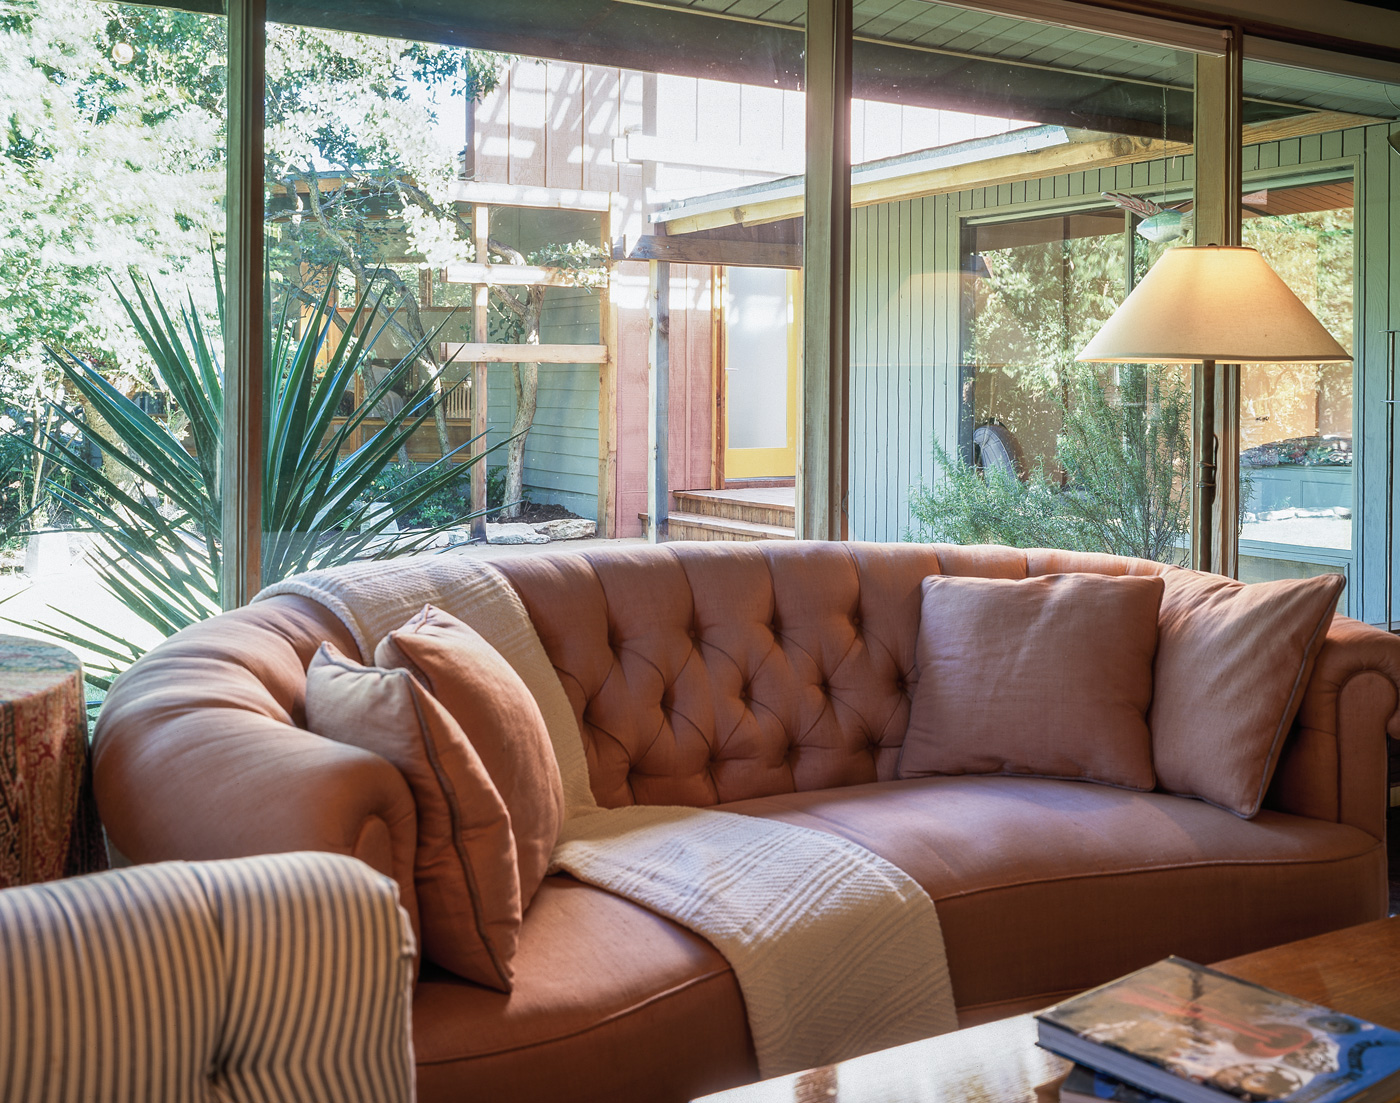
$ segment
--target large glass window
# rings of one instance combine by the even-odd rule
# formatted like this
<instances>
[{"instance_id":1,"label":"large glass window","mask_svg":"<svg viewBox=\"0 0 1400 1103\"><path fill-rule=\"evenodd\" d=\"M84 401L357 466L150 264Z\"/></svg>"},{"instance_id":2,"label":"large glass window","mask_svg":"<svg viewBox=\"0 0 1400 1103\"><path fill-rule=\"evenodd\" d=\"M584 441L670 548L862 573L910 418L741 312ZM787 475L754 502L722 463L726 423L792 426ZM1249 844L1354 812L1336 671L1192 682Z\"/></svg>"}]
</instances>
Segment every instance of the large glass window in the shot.
<instances>
[{"instance_id":1,"label":"large glass window","mask_svg":"<svg viewBox=\"0 0 1400 1103\"><path fill-rule=\"evenodd\" d=\"M1353 364L1249 364L1241 367L1240 458L1242 514L1240 577L1248 581L1320 573L1351 563L1355 498ZM1349 177L1302 184L1256 187L1243 201L1242 243L1255 247L1347 350L1352 351L1355 277L1354 190Z\"/></svg>"},{"instance_id":2,"label":"large glass window","mask_svg":"<svg viewBox=\"0 0 1400 1103\"><path fill-rule=\"evenodd\" d=\"M1384 288L1390 285L1393 153L1389 124L1400 96L1395 86L1316 68L1303 69L1245 56L1245 93L1291 106L1274 131L1245 142L1242 154L1245 182L1241 206L1243 244L1254 245L1353 358L1353 363L1248 365L1240 369L1239 468L1241 481L1240 578L1250 581L1342 571L1348 577L1343 610L1373 622L1385 619L1384 599L1391 557L1386 550L1388 472L1392 464L1385 435L1391 410L1384 401L1391 365L1391 314ZM1306 60L1323 66L1327 55L1317 54Z\"/></svg>"},{"instance_id":3,"label":"large glass window","mask_svg":"<svg viewBox=\"0 0 1400 1103\"><path fill-rule=\"evenodd\" d=\"M1139 218L1114 205L1069 214L971 224L964 235L965 325L964 368L968 378L964 430L971 429L960 480L978 497L969 503L957 495L947 500L947 523L966 526L947 533L965 539L1110 552L1170 562L1184 562L1189 545L1190 505L1187 475L1191 434L1191 374L1179 367L1080 365L1075 356L1111 316L1163 246L1139 235ZM986 509L996 495L1016 507L1004 512Z\"/></svg>"},{"instance_id":4,"label":"large glass window","mask_svg":"<svg viewBox=\"0 0 1400 1103\"><path fill-rule=\"evenodd\" d=\"M1140 366L1085 366L1075 358L1163 249L1191 241L1194 53L930 2L893 27L872 12L869 25L895 41L856 50L855 90L880 104L864 113L865 138L852 170L851 535L858 539L988 542L1114 552L1179 562L1190 547L1186 469L1191 437L1189 374ZM870 141L868 130L881 127L913 142L895 150Z\"/></svg>"},{"instance_id":5,"label":"large glass window","mask_svg":"<svg viewBox=\"0 0 1400 1103\"><path fill-rule=\"evenodd\" d=\"M0 284L0 509L6 570L0 575L6 631L55 635L80 651L98 697L106 674L180 626L218 610L217 566L222 549L217 503L221 425L216 411L222 361L218 276L223 267L226 118L226 35L224 19L154 7L70 0L4 4L0 17L5 46L0 52L0 203L5 205Z\"/></svg>"}]
</instances>

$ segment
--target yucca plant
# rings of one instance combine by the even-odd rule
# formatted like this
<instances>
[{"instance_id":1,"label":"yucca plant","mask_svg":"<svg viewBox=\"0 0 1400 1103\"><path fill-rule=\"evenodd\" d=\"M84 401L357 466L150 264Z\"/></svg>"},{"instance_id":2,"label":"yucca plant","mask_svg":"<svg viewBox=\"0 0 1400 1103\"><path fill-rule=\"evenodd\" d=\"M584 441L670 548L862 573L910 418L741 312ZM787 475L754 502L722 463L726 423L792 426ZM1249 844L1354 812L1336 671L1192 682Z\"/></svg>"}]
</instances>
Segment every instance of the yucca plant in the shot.
<instances>
[{"instance_id":1,"label":"yucca plant","mask_svg":"<svg viewBox=\"0 0 1400 1103\"><path fill-rule=\"evenodd\" d=\"M134 299L117 293L162 382L187 422L188 446L170 427L117 390L95 367L72 354L48 351L95 417L86 425L62 409L38 448L51 463L72 476L73 489L51 479L49 493L98 539L92 559L103 583L125 606L164 636L220 611L221 495L219 464L224 408L223 373L219 357L225 298L215 267L219 327L211 332L192 299L173 315L155 288L134 284ZM464 476L486 453L474 438L434 462L374 504L366 496L370 486L449 392L435 390L436 377L423 380L396 412L380 404L437 332L427 336L376 382L364 369L383 328L383 293L361 295L344 327L337 327L331 299L334 273L304 326L293 325L291 295L265 334L262 582L267 584L299 572L365 557L380 558L419 550L449 523L408 538L383 538L393 519ZM105 667L90 668L90 680L101 686L141 655L138 646L65 610L73 628L42 624L44 630L105 659ZM132 480L114 478L101 462L92 462L61 428L66 424L131 473ZM358 373L366 380L365 400L337 425L337 409ZM384 424L348 453L348 444L371 415Z\"/></svg>"}]
</instances>

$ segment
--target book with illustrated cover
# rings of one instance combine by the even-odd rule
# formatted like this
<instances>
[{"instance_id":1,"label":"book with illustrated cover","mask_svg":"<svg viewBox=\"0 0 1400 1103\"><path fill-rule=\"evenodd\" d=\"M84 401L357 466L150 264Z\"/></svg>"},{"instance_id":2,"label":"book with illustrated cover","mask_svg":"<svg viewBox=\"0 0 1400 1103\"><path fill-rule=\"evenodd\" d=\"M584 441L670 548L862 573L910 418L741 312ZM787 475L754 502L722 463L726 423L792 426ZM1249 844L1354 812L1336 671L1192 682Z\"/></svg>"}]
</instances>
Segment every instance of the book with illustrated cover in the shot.
<instances>
[{"instance_id":1,"label":"book with illustrated cover","mask_svg":"<svg viewBox=\"0 0 1400 1103\"><path fill-rule=\"evenodd\" d=\"M1391 1103L1400 1097L1400 1033L1172 957L1037 1014L1039 1043L1051 1051L1174 1103Z\"/></svg>"},{"instance_id":2,"label":"book with illustrated cover","mask_svg":"<svg viewBox=\"0 0 1400 1103\"><path fill-rule=\"evenodd\" d=\"M1058 1103L1142 1103L1163 1103L1162 1097L1142 1090L1082 1065L1076 1064L1059 1086Z\"/></svg>"}]
</instances>

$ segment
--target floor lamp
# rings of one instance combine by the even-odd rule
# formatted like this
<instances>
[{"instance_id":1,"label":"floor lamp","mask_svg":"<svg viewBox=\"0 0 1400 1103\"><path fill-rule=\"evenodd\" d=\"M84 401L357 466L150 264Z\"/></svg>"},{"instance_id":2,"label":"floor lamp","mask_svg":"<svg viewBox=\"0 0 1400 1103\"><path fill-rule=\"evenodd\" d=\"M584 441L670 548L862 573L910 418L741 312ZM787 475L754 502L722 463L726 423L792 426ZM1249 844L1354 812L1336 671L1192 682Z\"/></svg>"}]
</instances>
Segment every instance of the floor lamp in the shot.
<instances>
[{"instance_id":1,"label":"floor lamp","mask_svg":"<svg viewBox=\"0 0 1400 1103\"><path fill-rule=\"evenodd\" d=\"M1166 251L1076 359L1083 362L1199 365L1196 382L1202 402L1201 424L1195 427L1193 452L1197 475L1193 493L1193 511L1200 528L1192 568L1211 570L1211 513L1215 498L1219 442L1215 431L1215 364L1351 361L1351 357L1254 248L1207 246L1173 248Z\"/></svg>"}]
</instances>

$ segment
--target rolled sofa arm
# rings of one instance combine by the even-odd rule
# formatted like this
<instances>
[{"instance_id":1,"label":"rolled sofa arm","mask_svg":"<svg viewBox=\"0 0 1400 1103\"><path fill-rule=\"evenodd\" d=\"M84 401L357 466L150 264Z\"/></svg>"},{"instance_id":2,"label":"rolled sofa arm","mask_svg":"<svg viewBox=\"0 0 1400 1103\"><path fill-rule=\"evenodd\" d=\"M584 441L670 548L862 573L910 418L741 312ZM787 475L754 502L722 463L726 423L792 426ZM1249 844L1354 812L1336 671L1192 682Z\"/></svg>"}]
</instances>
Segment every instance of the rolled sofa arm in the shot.
<instances>
[{"instance_id":1,"label":"rolled sofa arm","mask_svg":"<svg viewBox=\"0 0 1400 1103\"><path fill-rule=\"evenodd\" d=\"M1387 735L1400 739L1400 639L1362 622L1341 616L1335 618L1319 656L1266 800L1267 808L1352 825L1379 839L1385 839L1387 799Z\"/></svg>"},{"instance_id":2,"label":"rolled sofa arm","mask_svg":"<svg viewBox=\"0 0 1400 1103\"><path fill-rule=\"evenodd\" d=\"M94 781L100 816L115 848L134 862L218 859L279 852L315 850L350 855L399 881L401 902L417 929L417 909L412 874L417 819L411 794L401 774L378 755L304 731L305 670L316 648L327 639L351 657L359 654L345 627L330 612L304 598L276 597L189 627L156 647L118 678L103 706L94 738Z\"/></svg>"},{"instance_id":3,"label":"rolled sofa arm","mask_svg":"<svg viewBox=\"0 0 1400 1103\"><path fill-rule=\"evenodd\" d=\"M392 882L356 861L336 855L300 853L219 862L156 864L0 891L0 1099L35 1103L156 1099L333 1099L350 1103L408 1103L414 1098L414 1068L409 1023L414 943Z\"/></svg>"}]
</instances>

